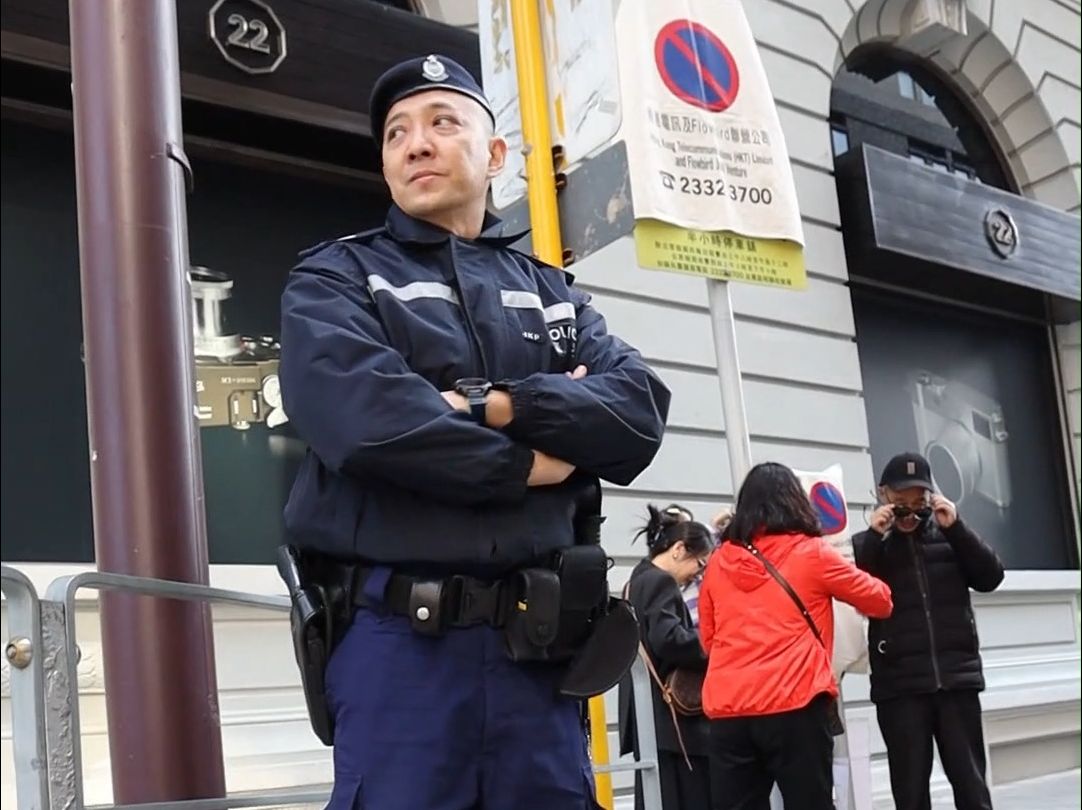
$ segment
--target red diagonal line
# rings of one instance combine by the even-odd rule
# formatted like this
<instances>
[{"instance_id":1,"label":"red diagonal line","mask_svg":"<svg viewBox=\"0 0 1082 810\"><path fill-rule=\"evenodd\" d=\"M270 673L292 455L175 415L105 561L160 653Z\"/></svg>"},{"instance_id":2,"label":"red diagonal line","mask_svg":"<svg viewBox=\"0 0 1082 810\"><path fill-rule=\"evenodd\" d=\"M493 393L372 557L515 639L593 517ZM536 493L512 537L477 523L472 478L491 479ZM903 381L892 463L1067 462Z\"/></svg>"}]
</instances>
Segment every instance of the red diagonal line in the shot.
<instances>
[{"instance_id":1,"label":"red diagonal line","mask_svg":"<svg viewBox=\"0 0 1082 810\"><path fill-rule=\"evenodd\" d=\"M832 503L825 500L823 495L820 494L817 499L820 507L835 519L840 520L842 519L842 514L836 510Z\"/></svg>"},{"instance_id":2,"label":"red diagonal line","mask_svg":"<svg viewBox=\"0 0 1082 810\"><path fill-rule=\"evenodd\" d=\"M697 54L688 46L686 42L674 32L668 35L668 40L688 59L692 66L697 68L697 71L701 77L719 97L723 103L727 105L731 103L728 93L724 90L703 63L697 58Z\"/></svg>"}]
</instances>

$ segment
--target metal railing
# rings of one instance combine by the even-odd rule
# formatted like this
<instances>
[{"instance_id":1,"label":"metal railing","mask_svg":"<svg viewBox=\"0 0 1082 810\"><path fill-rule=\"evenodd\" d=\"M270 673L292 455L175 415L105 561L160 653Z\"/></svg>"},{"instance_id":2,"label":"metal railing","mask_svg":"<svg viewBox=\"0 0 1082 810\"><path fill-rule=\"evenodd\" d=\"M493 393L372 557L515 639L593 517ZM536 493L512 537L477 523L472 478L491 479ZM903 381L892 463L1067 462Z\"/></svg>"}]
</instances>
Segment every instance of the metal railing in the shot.
<instances>
[{"instance_id":1,"label":"metal railing","mask_svg":"<svg viewBox=\"0 0 1082 810\"><path fill-rule=\"evenodd\" d=\"M647 810L661 810L662 805L654 715L650 679L641 656L636 657L631 669L632 695L635 712L635 730L640 754L637 761L611 764L595 767L597 773L610 773L626 771L641 771L642 792L644 805Z\"/></svg>"},{"instance_id":2,"label":"metal railing","mask_svg":"<svg viewBox=\"0 0 1082 810\"><path fill-rule=\"evenodd\" d=\"M254 607L287 613L291 607L288 597L260 595L201 585L93 571L59 578L47 587L45 599L39 599L30 581L20 571L5 565L3 569L3 590L7 600L11 640L8 645L8 658L12 665L12 730L16 764L16 791L19 810L226 810L251 807L278 807L323 802L329 798L330 785L313 785L266 791L235 793L219 798L122 805L97 805L87 808L84 801L77 670L80 655L76 640L76 598L79 590L85 588L188 601ZM640 756L637 761L596 766L595 773L640 771L646 810L661 810L661 794L650 682L643 662L637 658L631 672Z\"/></svg>"},{"instance_id":3,"label":"metal railing","mask_svg":"<svg viewBox=\"0 0 1082 810\"><path fill-rule=\"evenodd\" d=\"M28 578L16 569L2 565L2 590L6 600L10 639L6 643L5 654L10 670L11 717L16 788L20 810L47 810L49 806L49 782L46 739L43 651L40 603L34 587Z\"/></svg>"}]
</instances>

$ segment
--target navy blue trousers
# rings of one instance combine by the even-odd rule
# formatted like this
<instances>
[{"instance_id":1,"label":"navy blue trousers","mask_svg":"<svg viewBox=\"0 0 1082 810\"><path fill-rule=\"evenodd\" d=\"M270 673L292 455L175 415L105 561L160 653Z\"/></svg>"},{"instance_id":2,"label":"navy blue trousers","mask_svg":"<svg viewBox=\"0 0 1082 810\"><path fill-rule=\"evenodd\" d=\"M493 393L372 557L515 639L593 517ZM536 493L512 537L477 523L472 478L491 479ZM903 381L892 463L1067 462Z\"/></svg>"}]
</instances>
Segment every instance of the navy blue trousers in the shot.
<instances>
[{"instance_id":1,"label":"navy blue trousers","mask_svg":"<svg viewBox=\"0 0 1082 810\"><path fill-rule=\"evenodd\" d=\"M502 632L486 626L449 630L443 637L425 637L412 631L407 618L361 609L333 654L327 670L327 692L336 724L334 754L335 786L327 810L595 810L594 787L579 701L559 697L554 689L560 672L549 665L511 663L505 653Z\"/></svg>"}]
</instances>

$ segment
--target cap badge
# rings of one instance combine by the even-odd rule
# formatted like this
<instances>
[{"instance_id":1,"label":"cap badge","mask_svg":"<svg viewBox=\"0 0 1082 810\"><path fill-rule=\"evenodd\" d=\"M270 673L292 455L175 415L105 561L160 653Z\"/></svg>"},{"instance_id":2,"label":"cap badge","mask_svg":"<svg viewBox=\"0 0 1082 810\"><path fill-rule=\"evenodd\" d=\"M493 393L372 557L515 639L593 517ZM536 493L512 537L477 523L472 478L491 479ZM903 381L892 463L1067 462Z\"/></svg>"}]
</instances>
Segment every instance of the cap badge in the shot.
<instances>
[{"instance_id":1,"label":"cap badge","mask_svg":"<svg viewBox=\"0 0 1082 810\"><path fill-rule=\"evenodd\" d=\"M915 462L909 461L906 465L907 474L912 475L916 475Z\"/></svg>"},{"instance_id":2,"label":"cap badge","mask_svg":"<svg viewBox=\"0 0 1082 810\"><path fill-rule=\"evenodd\" d=\"M431 81L442 81L448 78L447 69L436 55L429 55L424 61L422 69L422 73L425 78Z\"/></svg>"}]
</instances>

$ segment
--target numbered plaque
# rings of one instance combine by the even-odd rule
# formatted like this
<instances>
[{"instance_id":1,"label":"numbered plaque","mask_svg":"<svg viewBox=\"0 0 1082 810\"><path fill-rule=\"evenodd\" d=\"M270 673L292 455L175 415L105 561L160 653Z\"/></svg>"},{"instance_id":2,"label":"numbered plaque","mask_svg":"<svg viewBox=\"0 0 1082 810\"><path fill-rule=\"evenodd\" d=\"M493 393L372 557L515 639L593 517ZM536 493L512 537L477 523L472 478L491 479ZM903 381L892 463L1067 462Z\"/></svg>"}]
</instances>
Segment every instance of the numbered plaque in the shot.
<instances>
[{"instance_id":1,"label":"numbered plaque","mask_svg":"<svg viewBox=\"0 0 1082 810\"><path fill-rule=\"evenodd\" d=\"M286 57L286 35L285 30L274 11L263 0L218 0L211 8L208 15L208 31L210 37L226 61L243 71L252 74L264 74L274 72Z\"/></svg>"}]
</instances>

